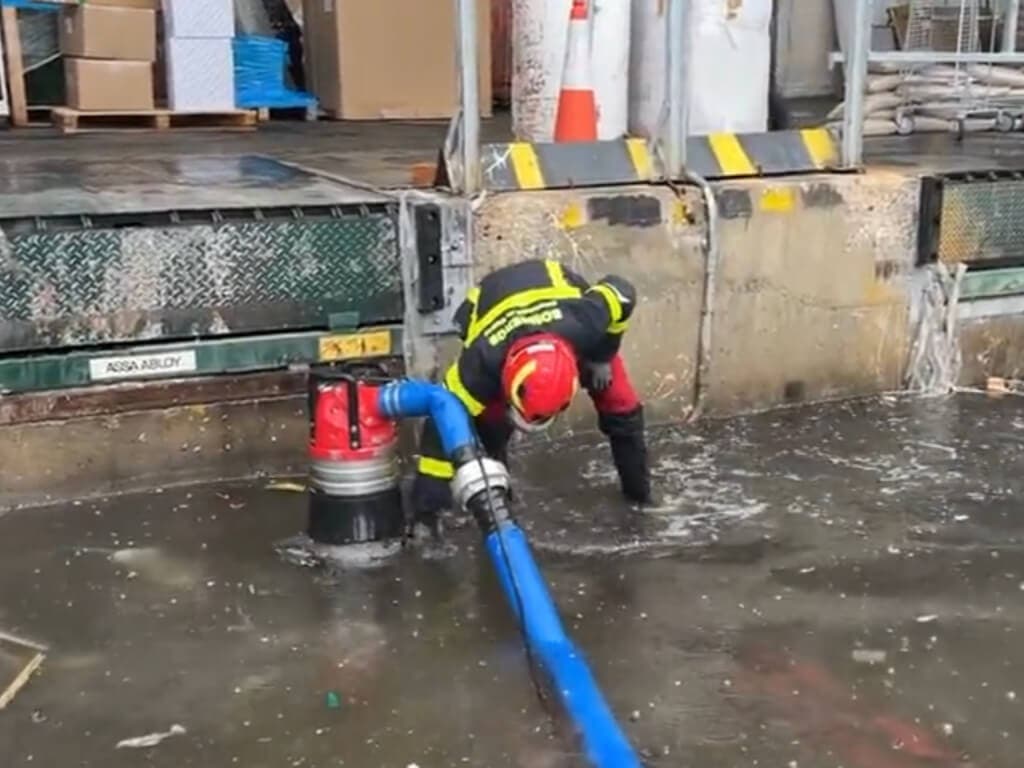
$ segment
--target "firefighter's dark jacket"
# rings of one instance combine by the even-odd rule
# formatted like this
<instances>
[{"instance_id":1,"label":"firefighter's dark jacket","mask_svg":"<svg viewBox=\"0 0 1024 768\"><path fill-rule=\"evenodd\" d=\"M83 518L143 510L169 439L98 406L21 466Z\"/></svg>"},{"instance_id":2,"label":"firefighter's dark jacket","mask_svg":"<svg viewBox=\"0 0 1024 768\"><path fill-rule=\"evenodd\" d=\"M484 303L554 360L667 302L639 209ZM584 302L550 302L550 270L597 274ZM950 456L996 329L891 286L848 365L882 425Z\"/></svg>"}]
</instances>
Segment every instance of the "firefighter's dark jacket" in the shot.
<instances>
[{"instance_id":1,"label":"firefighter's dark jacket","mask_svg":"<svg viewBox=\"0 0 1024 768\"><path fill-rule=\"evenodd\" d=\"M617 276L606 276L592 286L581 276L554 260L530 260L502 268L485 276L456 311L454 319L463 347L458 358L444 375L444 384L464 405L474 418L480 416L488 405L501 398L501 373L507 351L515 341L525 336L542 332L558 335L572 346L580 363L601 363L610 361L617 353L636 302L635 290L629 282ZM451 469L447 462L437 461L425 451L419 470L438 477L450 476Z\"/></svg>"}]
</instances>

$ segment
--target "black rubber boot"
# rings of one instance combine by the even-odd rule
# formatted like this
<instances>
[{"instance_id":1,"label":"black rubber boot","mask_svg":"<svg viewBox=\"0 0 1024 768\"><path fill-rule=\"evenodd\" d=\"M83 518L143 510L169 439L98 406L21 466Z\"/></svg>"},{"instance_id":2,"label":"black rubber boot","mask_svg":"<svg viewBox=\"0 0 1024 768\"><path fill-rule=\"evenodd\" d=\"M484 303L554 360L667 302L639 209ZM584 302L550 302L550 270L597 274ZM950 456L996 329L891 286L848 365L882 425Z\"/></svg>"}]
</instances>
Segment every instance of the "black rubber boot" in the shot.
<instances>
[{"instance_id":1,"label":"black rubber boot","mask_svg":"<svg viewBox=\"0 0 1024 768\"><path fill-rule=\"evenodd\" d=\"M647 450L645 438L643 407L639 406L632 411L624 414L609 414L603 413L599 415L599 428L609 439L613 461L619 475L622 493L632 501L644 504L652 502Z\"/></svg>"},{"instance_id":2,"label":"black rubber boot","mask_svg":"<svg viewBox=\"0 0 1024 768\"><path fill-rule=\"evenodd\" d=\"M434 538L439 538L441 534L440 515L442 511L451 509L453 502L449 483L443 479L417 474L414 478L410 494L410 504L412 511L412 518L408 534L410 538L415 537L416 528L422 526Z\"/></svg>"}]
</instances>

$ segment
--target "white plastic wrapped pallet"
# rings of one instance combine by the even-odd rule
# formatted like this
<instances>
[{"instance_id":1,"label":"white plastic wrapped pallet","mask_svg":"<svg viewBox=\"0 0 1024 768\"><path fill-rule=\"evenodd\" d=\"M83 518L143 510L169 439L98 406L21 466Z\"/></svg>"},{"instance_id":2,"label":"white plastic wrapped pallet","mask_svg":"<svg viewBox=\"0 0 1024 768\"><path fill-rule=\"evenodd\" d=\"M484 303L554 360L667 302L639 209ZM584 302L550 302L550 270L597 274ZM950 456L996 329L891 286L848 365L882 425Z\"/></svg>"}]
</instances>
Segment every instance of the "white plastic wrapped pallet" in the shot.
<instances>
[{"instance_id":1,"label":"white plastic wrapped pallet","mask_svg":"<svg viewBox=\"0 0 1024 768\"><path fill-rule=\"evenodd\" d=\"M629 118L629 129L631 134L649 137L657 135L664 100L665 84L667 3L663 0L632 0L632 17L630 47Z\"/></svg>"},{"instance_id":2,"label":"white plastic wrapped pallet","mask_svg":"<svg viewBox=\"0 0 1024 768\"><path fill-rule=\"evenodd\" d=\"M164 26L168 106L175 112L212 112L229 111L235 109L233 41L235 31L234 8L232 0L162 0Z\"/></svg>"},{"instance_id":3,"label":"white plastic wrapped pallet","mask_svg":"<svg viewBox=\"0 0 1024 768\"><path fill-rule=\"evenodd\" d=\"M690 65L690 111L689 134L704 135L717 132L754 133L767 131L771 60L771 34L772 0L691 0L690 29L691 56Z\"/></svg>"},{"instance_id":4,"label":"white plastic wrapped pallet","mask_svg":"<svg viewBox=\"0 0 1024 768\"><path fill-rule=\"evenodd\" d=\"M630 3L626 0L593 0L591 72L593 79L598 116L597 133L599 140L611 140L620 138L627 133L628 121L628 96L630 53Z\"/></svg>"},{"instance_id":5,"label":"white plastic wrapped pallet","mask_svg":"<svg viewBox=\"0 0 1024 768\"><path fill-rule=\"evenodd\" d=\"M767 131L770 75L772 0L691 0L687 39L689 54L689 135L703 135L716 132L754 133ZM663 108L665 88L665 47L667 4L662 0L633 0L633 16L630 130L635 134L651 137L656 135Z\"/></svg>"},{"instance_id":6,"label":"white plastic wrapped pallet","mask_svg":"<svg viewBox=\"0 0 1024 768\"><path fill-rule=\"evenodd\" d=\"M171 109L178 112L231 111L235 106L232 38L169 38L166 42L168 81L168 102Z\"/></svg>"},{"instance_id":7,"label":"white plastic wrapped pallet","mask_svg":"<svg viewBox=\"0 0 1024 768\"><path fill-rule=\"evenodd\" d=\"M232 0L162 0L166 35L170 37L189 38L232 38L235 33L235 24L234 5Z\"/></svg>"},{"instance_id":8,"label":"white plastic wrapped pallet","mask_svg":"<svg viewBox=\"0 0 1024 768\"><path fill-rule=\"evenodd\" d=\"M537 142L553 140L555 117L567 45L569 18L572 0L513 0L513 58L512 103L513 131L517 139Z\"/></svg>"}]
</instances>

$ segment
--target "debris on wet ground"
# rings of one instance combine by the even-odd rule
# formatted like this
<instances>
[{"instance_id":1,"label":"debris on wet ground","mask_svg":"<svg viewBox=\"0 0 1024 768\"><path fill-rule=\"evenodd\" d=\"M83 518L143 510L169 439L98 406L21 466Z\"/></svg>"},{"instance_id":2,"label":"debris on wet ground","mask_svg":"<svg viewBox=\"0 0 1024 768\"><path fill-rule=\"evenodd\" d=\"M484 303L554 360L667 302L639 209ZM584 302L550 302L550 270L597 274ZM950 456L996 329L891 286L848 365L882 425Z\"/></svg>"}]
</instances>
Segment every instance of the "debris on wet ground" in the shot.
<instances>
[{"instance_id":1,"label":"debris on wet ground","mask_svg":"<svg viewBox=\"0 0 1024 768\"><path fill-rule=\"evenodd\" d=\"M35 640L30 639L4 630L0 630L0 647L5 643L19 647L31 649L40 652L45 652L49 650L48 646Z\"/></svg>"},{"instance_id":2,"label":"debris on wet ground","mask_svg":"<svg viewBox=\"0 0 1024 768\"><path fill-rule=\"evenodd\" d=\"M0 710L4 710L27 684L41 666L49 649L47 645L5 630L0 630L0 685L4 686L0 691ZM7 674L8 669L12 675Z\"/></svg>"},{"instance_id":3,"label":"debris on wet ground","mask_svg":"<svg viewBox=\"0 0 1024 768\"><path fill-rule=\"evenodd\" d=\"M287 492L302 493L306 491L306 486L300 483L289 481L275 481L267 484L265 487L267 490Z\"/></svg>"},{"instance_id":4,"label":"debris on wet ground","mask_svg":"<svg viewBox=\"0 0 1024 768\"><path fill-rule=\"evenodd\" d=\"M1000 397L1009 394L1019 395L1024 393L1024 380L1009 379L1000 377L989 377L986 381L986 385L985 390L990 397Z\"/></svg>"},{"instance_id":5,"label":"debris on wet ground","mask_svg":"<svg viewBox=\"0 0 1024 768\"><path fill-rule=\"evenodd\" d=\"M862 664L875 665L886 663L888 653L884 650L874 649L853 649L851 656L854 661Z\"/></svg>"},{"instance_id":6,"label":"debris on wet ground","mask_svg":"<svg viewBox=\"0 0 1024 768\"><path fill-rule=\"evenodd\" d=\"M182 726L178 724L173 724L167 731L150 733L143 736L129 738L119 741L116 745L116 749L132 748L130 749L149 748L157 746L167 739L177 735L183 735L187 733L186 729Z\"/></svg>"},{"instance_id":7,"label":"debris on wet ground","mask_svg":"<svg viewBox=\"0 0 1024 768\"><path fill-rule=\"evenodd\" d=\"M4 710L14 699L17 695L28 683L32 676L40 667L45 659L45 654L37 651L24 665L15 677L10 682L4 690L0 691L0 711Z\"/></svg>"},{"instance_id":8,"label":"debris on wet ground","mask_svg":"<svg viewBox=\"0 0 1024 768\"><path fill-rule=\"evenodd\" d=\"M381 567L391 561L403 548L401 540L386 542L370 542L340 546L323 544L312 540L307 534L299 534L277 542L273 545L280 558L284 561L301 567L335 569L361 569Z\"/></svg>"},{"instance_id":9,"label":"debris on wet ground","mask_svg":"<svg viewBox=\"0 0 1024 768\"><path fill-rule=\"evenodd\" d=\"M109 556L112 563L129 567L131 570L126 573L126 578L134 578L139 575L151 582L170 589L187 590L195 588L205 579L202 568L195 562L185 558L169 554L158 547L130 547L112 551Z\"/></svg>"}]
</instances>

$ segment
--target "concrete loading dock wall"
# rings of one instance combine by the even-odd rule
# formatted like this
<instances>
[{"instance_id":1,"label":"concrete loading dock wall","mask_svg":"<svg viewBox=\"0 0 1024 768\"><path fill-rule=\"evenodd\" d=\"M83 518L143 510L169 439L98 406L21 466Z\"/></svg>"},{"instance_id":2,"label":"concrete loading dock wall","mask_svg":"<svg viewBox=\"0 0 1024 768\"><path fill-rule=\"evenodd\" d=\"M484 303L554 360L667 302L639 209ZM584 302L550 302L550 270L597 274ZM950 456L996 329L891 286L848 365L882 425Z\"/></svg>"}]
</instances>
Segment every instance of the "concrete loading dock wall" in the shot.
<instances>
[{"instance_id":1,"label":"concrete loading dock wall","mask_svg":"<svg viewBox=\"0 0 1024 768\"><path fill-rule=\"evenodd\" d=\"M822 175L718 182L720 264L711 307L712 339L706 374L706 413L718 416L790 403L865 395L903 388L924 269L917 266L920 179L900 172L872 171L863 175ZM616 271L635 281L643 299L624 346L627 363L655 421L678 420L690 414L696 397L704 277L704 217L701 197L693 187L637 186L582 190L503 193L486 197L476 210L472 256L475 275L522 258L551 256L565 261L593 279ZM301 389L283 387L264 395L241 389L215 406L202 407L202 396L157 404L151 399L126 412L9 427L1 458L3 490L0 506L152 486L168 468L171 482L301 471L307 432ZM963 383L975 384L989 375L1019 376L1024 355L1021 316L995 315L962 322ZM595 422L586 398L580 398L562 427L591 428ZM442 364L452 359L452 338L439 339Z\"/></svg>"},{"instance_id":2,"label":"concrete loading dock wall","mask_svg":"<svg viewBox=\"0 0 1024 768\"><path fill-rule=\"evenodd\" d=\"M712 306L712 340L707 378L709 413L722 415L787 403L854 396L900 388L908 351L911 276L916 250L918 183L916 178L886 172L857 176L819 176L741 181L715 185L721 216L718 229L720 262ZM704 276L704 219L700 194L688 186L678 196L666 187L640 187L505 195L488 199L478 212L474 258L479 274L527 256L551 256L567 262L594 280L607 272L618 272L635 282L643 299L623 345L634 378L656 419L679 419L693 406Z\"/></svg>"}]
</instances>

